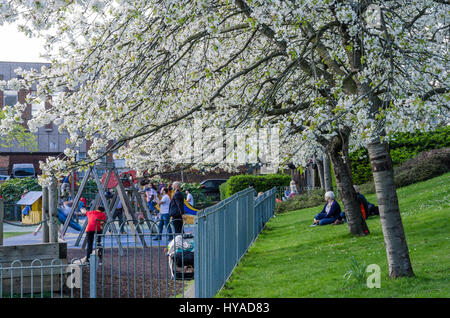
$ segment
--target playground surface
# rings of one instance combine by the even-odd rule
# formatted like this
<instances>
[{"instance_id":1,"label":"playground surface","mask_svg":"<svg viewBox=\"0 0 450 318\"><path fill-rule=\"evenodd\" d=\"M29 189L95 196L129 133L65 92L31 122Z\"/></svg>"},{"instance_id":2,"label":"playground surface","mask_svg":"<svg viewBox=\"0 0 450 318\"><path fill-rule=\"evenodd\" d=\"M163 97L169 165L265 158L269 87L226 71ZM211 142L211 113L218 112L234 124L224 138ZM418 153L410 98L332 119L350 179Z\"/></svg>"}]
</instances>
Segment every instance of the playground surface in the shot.
<instances>
[{"instance_id":1,"label":"playground surface","mask_svg":"<svg viewBox=\"0 0 450 318\"><path fill-rule=\"evenodd\" d=\"M107 233L102 243L104 247L102 260L97 267L96 298L103 298L124 298L167 298L183 295L183 291L187 293L185 297L192 297L193 291L192 287L187 294L188 281L182 280L174 281L171 277L171 272L165 250L168 242L164 229L161 240L153 240L154 237L145 224L141 224L144 233L143 237L147 248L143 248L142 242L137 235L133 235L129 226L126 230L127 234L114 235ZM16 226L5 223L5 232L16 233L22 230L24 234L4 239L4 246L40 244L42 239L42 230L36 236L29 232L34 231L36 227L30 226ZM90 265L83 265L81 269L81 289L77 288L70 290L65 286L61 293L57 292L54 297L66 297L85 298L90 297ZM67 244L67 262L71 262L86 256L86 250L81 248L83 239L77 247L75 243L79 235L78 231L69 227L64 240ZM118 250L117 237L119 237L123 248L122 255ZM185 233L193 233L193 226L185 226ZM82 227L86 219L79 219L79 223Z\"/></svg>"},{"instance_id":2,"label":"playground surface","mask_svg":"<svg viewBox=\"0 0 450 318\"><path fill-rule=\"evenodd\" d=\"M4 239L4 246L39 244L42 243L42 230L35 235L32 233L28 233ZM168 243L166 235L163 235L161 240L154 241L148 228L144 223L142 226L144 233L145 240L148 246L157 247L161 246L165 247ZM67 249L80 249L83 241L80 242L79 246L75 246L75 244L79 235L79 232L69 227L64 237L64 242L67 242ZM127 235L119 235L122 246L137 247L143 246L136 234L137 241L134 239L135 235L133 235L130 229L126 229ZM33 232L37 226L16 226L4 223L4 232ZM114 235L105 234L105 248L112 247L117 247L117 241ZM193 233L193 226L184 226L185 233ZM80 219L79 223L82 228L86 219Z\"/></svg>"}]
</instances>

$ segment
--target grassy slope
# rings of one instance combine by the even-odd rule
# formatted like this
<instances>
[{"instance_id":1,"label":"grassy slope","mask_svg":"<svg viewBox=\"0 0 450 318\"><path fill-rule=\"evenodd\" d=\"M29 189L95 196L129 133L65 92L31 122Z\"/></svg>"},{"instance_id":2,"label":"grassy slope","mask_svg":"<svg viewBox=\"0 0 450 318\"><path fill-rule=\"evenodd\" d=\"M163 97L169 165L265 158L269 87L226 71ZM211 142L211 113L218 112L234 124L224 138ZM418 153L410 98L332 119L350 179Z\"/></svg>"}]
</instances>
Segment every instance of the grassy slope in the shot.
<instances>
[{"instance_id":1,"label":"grassy slope","mask_svg":"<svg viewBox=\"0 0 450 318\"><path fill-rule=\"evenodd\" d=\"M386 255L379 217L371 217L367 221L371 234L366 237L354 237L350 235L346 225L315 227L309 227L313 217L320 209L319 207L290 212L280 215L270 221L255 243L239 264L224 288L217 296L222 297L381 297L450 297L450 173L430 180L397 190L400 207L415 278L389 279ZM378 264L381 268L381 288L368 289L365 284L345 286L343 275L349 270L352 255L361 263L370 264ZM376 202L375 195L366 196L370 202Z\"/></svg>"}]
</instances>

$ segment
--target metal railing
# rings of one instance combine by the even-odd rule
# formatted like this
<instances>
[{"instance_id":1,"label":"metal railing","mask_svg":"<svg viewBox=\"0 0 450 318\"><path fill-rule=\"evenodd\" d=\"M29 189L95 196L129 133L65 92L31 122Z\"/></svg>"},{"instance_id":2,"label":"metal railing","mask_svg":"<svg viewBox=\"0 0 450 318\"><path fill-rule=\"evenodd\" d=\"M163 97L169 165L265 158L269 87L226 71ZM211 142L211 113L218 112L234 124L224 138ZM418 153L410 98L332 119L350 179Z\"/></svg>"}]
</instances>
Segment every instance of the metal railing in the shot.
<instances>
[{"instance_id":1,"label":"metal railing","mask_svg":"<svg viewBox=\"0 0 450 318\"><path fill-rule=\"evenodd\" d=\"M196 246L194 263L196 264L195 275L195 298L212 297L222 288L241 258L252 244L267 222L273 216L275 203L276 187L255 198L255 191L250 188L241 191L211 207L199 212L196 219L196 224L194 237Z\"/></svg>"},{"instance_id":2,"label":"metal railing","mask_svg":"<svg viewBox=\"0 0 450 318\"><path fill-rule=\"evenodd\" d=\"M132 220L127 220L119 226L117 234L113 232L112 222L107 223L102 234L96 234L94 240L94 252L90 257L90 297L101 298L160 298L183 297L186 287L186 281L193 279L194 266L193 262L194 258L193 253L189 247L194 246L190 227L183 228L183 233L176 233L172 222L160 233L158 228L161 220L148 220L142 224ZM171 250L169 242L176 245ZM179 242L175 237L180 236ZM183 249L187 245L187 250Z\"/></svg>"},{"instance_id":3,"label":"metal railing","mask_svg":"<svg viewBox=\"0 0 450 318\"><path fill-rule=\"evenodd\" d=\"M147 220L142 223L135 220L127 220L119 226L112 226L113 222L106 223L104 233L94 235L93 252L88 263L76 258L69 264L63 260L42 260L38 259L16 260L6 265L0 263L0 297L82 298L86 297L105 298L127 297L138 298L185 297L188 280L195 279L195 297L212 297L222 288L241 258L252 244L274 213L276 189L274 188L255 198L254 189L246 189L213 206L198 212L194 227L184 227L181 233L175 233L175 226L172 222L160 233L160 220Z\"/></svg>"},{"instance_id":4,"label":"metal railing","mask_svg":"<svg viewBox=\"0 0 450 318\"><path fill-rule=\"evenodd\" d=\"M83 287L87 278L88 265L82 265L79 259L73 259L70 264L60 259L46 260L34 259L30 261L22 260L15 260L5 267L0 264L0 298L79 298L88 297L88 294Z\"/></svg>"}]
</instances>

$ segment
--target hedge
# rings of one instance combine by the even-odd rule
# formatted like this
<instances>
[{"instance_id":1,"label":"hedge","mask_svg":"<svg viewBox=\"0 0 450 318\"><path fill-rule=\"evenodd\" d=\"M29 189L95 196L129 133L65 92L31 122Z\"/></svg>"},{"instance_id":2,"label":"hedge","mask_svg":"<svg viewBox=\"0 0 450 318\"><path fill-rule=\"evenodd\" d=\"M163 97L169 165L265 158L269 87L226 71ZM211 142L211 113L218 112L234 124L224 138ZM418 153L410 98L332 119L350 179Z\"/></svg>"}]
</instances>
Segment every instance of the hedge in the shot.
<instances>
[{"instance_id":1,"label":"hedge","mask_svg":"<svg viewBox=\"0 0 450 318\"><path fill-rule=\"evenodd\" d=\"M264 192L274 187L279 187L288 186L291 180L291 176L287 175L277 174L270 174L266 175L241 175L233 176L228 179L226 183L222 184L219 189L221 193L221 200L225 199L238 192L247 188L252 184L256 192Z\"/></svg>"},{"instance_id":2,"label":"hedge","mask_svg":"<svg viewBox=\"0 0 450 318\"><path fill-rule=\"evenodd\" d=\"M275 205L275 214L278 214L286 212L324 205L325 204L324 197L325 191L321 189L314 189L307 193L303 194L299 194L290 199L286 201L278 202ZM320 212L320 209L317 211Z\"/></svg>"},{"instance_id":3,"label":"hedge","mask_svg":"<svg viewBox=\"0 0 450 318\"><path fill-rule=\"evenodd\" d=\"M427 180L441 175L450 171L450 148L445 148L441 149L436 149L420 153L394 169L394 181L397 188L403 187L415 183ZM375 193L374 181L370 181L359 186L360 192L364 194L371 194Z\"/></svg>"},{"instance_id":4,"label":"hedge","mask_svg":"<svg viewBox=\"0 0 450 318\"><path fill-rule=\"evenodd\" d=\"M403 187L418 182L424 181L441 175L449 171L450 171L450 148L446 148L442 149L437 149L420 153L415 157L407 161L400 167L395 170L394 180L396 187Z\"/></svg>"},{"instance_id":5,"label":"hedge","mask_svg":"<svg viewBox=\"0 0 450 318\"><path fill-rule=\"evenodd\" d=\"M38 183L38 178L27 177L25 178L15 178L9 179L4 182L0 185L0 194L6 202L13 200L19 200L24 191L24 190L33 191L41 191L41 187Z\"/></svg>"},{"instance_id":6,"label":"hedge","mask_svg":"<svg viewBox=\"0 0 450 318\"><path fill-rule=\"evenodd\" d=\"M444 126L432 132L420 133L399 133L394 135L390 143L390 153L394 167L402 164L422 152L442 148L450 147L450 126ZM350 153L352 173L355 184L363 184L372 181L372 173L368 153L365 148L360 148Z\"/></svg>"}]
</instances>

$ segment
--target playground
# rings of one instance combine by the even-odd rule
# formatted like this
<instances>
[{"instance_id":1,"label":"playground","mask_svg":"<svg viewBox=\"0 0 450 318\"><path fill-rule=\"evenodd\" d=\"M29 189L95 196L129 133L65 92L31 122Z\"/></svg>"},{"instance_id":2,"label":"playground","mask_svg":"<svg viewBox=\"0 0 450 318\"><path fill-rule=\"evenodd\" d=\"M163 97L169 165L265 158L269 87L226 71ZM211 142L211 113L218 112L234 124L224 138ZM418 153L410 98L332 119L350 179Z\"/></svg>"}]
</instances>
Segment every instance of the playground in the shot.
<instances>
[{"instance_id":1,"label":"playground","mask_svg":"<svg viewBox=\"0 0 450 318\"><path fill-rule=\"evenodd\" d=\"M94 292L96 297L135 297L166 298L184 294L185 280L193 279L193 263L184 262L184 252L168 255L169 244L176 235L172 222L160 233L158 231L159 219L157 215L159 208L158 204L152 205L145 201L144 192L137 186L147 184L128 171L121 174L112 166L100 177L95 167L91 167L85 174L69 206L67 195L62 194L60 187L26 192L17 203L22 212L22 224L7 222L3 230L15 234L3 240L2 254L16 256L1 260L2 277L10 277L10 285L3 283L0 290L8 290L10 295L25 295L32 293L50 294L54 297L92 297ZM87 217L80 214L80 209L96 210L103 206L107 217L102 234L97 234L94 245L94 252L91 256L91 264L85 262ZM198 210L185 201L184 212L186 216L183 228L182 245L187 241L193 241L193 223ZM98 191L91 200L82 199L82 193L89 180L95 180ZM61 284L56 289L52 275L48 275L48 269L59 270L59 283L76 274L74 285ZM36 247L51 248L52 244L60 251L52 256L37 254L30 251ZM77 266L77 271L63 273L62 265L70 267ZM30 282L23 279L24 274L31 277L31 290L23 287ZM115 210L122 208L123 217L116 220ZM21 276L20 283L12 279L17 275ZM155 234L160 234L160 240L155 240ZM35 286L41 284L40 290L33 286L33 280ZM177 259L181 255L181 265ZM96 283L93 290L93 278ZM18 254L16 249L23 249ZM55 260L61 261L56 266ZM46 251L42 254L50 254Z\"/></svg>"}]
</instances>

